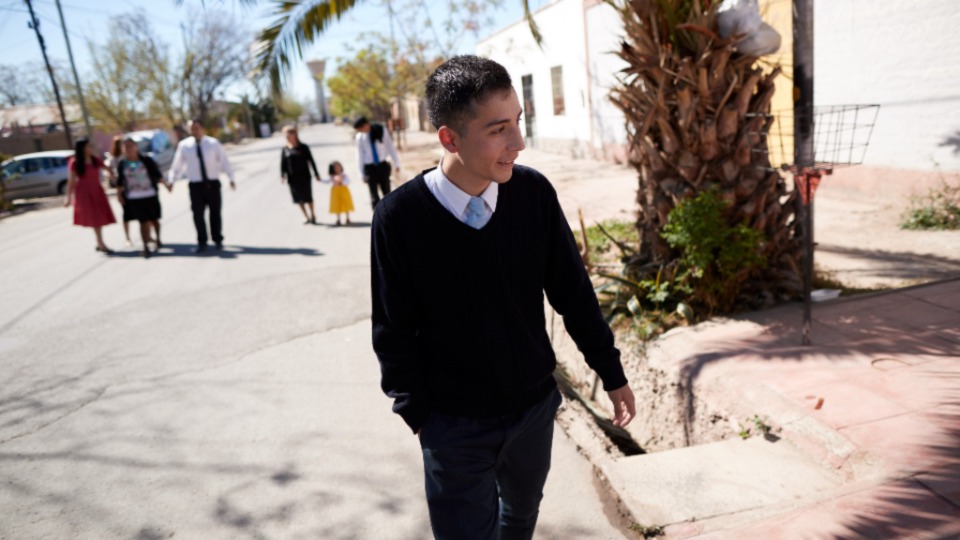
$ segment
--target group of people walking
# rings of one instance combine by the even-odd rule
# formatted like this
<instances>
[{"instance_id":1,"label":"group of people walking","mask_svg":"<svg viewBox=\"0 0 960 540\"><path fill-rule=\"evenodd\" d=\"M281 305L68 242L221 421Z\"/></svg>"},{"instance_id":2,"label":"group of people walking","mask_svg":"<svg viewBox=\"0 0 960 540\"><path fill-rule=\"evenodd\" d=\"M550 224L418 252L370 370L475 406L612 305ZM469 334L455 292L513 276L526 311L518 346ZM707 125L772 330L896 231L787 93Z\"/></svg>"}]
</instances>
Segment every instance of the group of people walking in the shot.
<instances>
[{"instance_id":1,"label":"group of people walking","mask_svg":"<svg viewBox=\"0 0 960 540\"><path fill-rule=\"evenodd\" d=\"M349 179L343 170L342 164L338 161L331 162L327 168L328 178L321 178L309 147L299 140L298 132L295 127L290 126L283 129L287 143L282 150L280 163L281 183L288 183L293 202L299 206L305 218L304 225L317 224L313 200L310 170L313 170L313 177L316 181L331 183L329 212L336 217L335 227L342 225L340 215L344 213L346 225L351 223L349 214L355 210L351 194L348 187Z\"/></svg>"},{"instance_id":2,"label":"group of people walking","mask_svg":"<svg viewBox=\"0 0 960 540\"><path fill-rule=\"evenodd\" d=\"M199 120L189 122L190 136L179 143L167 178L164 178L157 163L150 157L140 153L136 141L131 138L115 138L107 162L100 160L88 139L81 139L76 142L74 155L68 162L68 182L65 206L74 206L74 225L93 228L96 236L96 250L108 254L115 253L103 242L102 227L117 222L101 183L101 174L105 171L117 189L117 198L122 207L125 235L130 244L129 221L139 221L143 247L142 254L146 259L163 245L160 236L160 220L162 213L159 197L159 187L161 183L171 192L175 180L185 175L189 180L191 205L197 236L197 253L207 250L208 239L212 239L217 249L222 249L223 243L221 212L221 173L226 173L232 189L236 189L233 170L222 146L216 138L206 136L203 126ZM210 217L209 237L206 222L207 212Z\"/></svg>"},{"instance_id":3,"label":"group of people walking","mask_svg":"<svg viewBox=\"0 0 960 540\"><path fill-rule=\"evenodd\" d=\"M143 257L148 258L161 247L160 220L162 213L159 197L160 184L172 192L174 182L182 177L188 178L192 213L197 236L196 253L206 252L210 239L218 251L223 247L221 174L227 174L231 189L236 189L233 169L222 146L217 139L207 136L200 120L192 120L189 124L190 136L179 142L169 173L165 179L157 163L150 157L140 153L136 141L130 138L115 137L106 161L99 160L93 147L87 139L77 140L74 157L68 163L69 175L66 206L74 205L74 224L95 229L97 251L109 254L114 252L103 242L102 227L117 222L100 181L103 171L117 189L117 198L123 209L123 223L127 244L131 245L129 222L139 222ZM280 163L281 183L288 184L293 202L299 206L307 224L316 224L311 177L317 181L331 184L329 212L336 217L335 226L351 223L350 215L355 209L349 188L350 180L340 161L332 161L327 168L327 177L322 178L309 147L300 140L297 129L291 126L284 129L286 143L282 149ZM369 189L372 208L376 206L382 195L389 193L391 171L399 169L399 158L389 132L378 124L372 124L364 117L355 122L358 166ZM210 221L208 230L206 220L207 213ZM383 158L392 158L393 165Z\"/></svg>"},{"instance_id":4,"label":"group of people walking","mask_svg":"<svg viewBox=\"0 0 960 540\"><path fill-rule=\"evenodd\" d=\"M332 161L327 168L328 178L321 178L309 147L300 140L296 128L291 126L284 129L286 144L282 150L280 163L281 183L288 183L293 202L299 206L305 218L304 224L317 224L312 193L311 170L316 181L331 183L329 212L336 217L335 226L341 226L341 213L345 218L346 225L351 223L349 214L354 211L353 199L348 187L350 181L339 161ZM382 197L391 192L390 179L393 170L399 171L399 156L388 131L381 124L372 124L363 116L354 123L358 165L370 194L371 207L375 208ZM393 162L387 161L384 157L389 157Z\"/></svg>"}]
</instances>

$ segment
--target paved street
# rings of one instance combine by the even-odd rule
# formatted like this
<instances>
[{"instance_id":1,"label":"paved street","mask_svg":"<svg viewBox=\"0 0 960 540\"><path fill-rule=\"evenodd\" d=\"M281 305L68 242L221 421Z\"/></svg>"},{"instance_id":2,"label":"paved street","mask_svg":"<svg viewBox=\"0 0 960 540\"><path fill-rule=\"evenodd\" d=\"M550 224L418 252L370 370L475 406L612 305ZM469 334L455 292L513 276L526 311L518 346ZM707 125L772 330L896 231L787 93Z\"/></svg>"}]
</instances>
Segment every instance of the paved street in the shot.
<instances>
[{"instance_id":1,"label":"paved street","mask_svg":"<svg viewBox=\"0 0 960 540\"><path fill-rule=\"evenodd\" d=\"M139 257L139 231L134 231L135 247L125 247L120 225L105 228L106 243L119 252L110 258L94 252L93 232L70 225L73 209L53 208L0 220L0 535L0 539L67 538L111 539L216 538L418 539L429 537L418 444L379 390L379 370L370 347L368 246L370 213L364 185L357 180L350 129L321 126L301 130L323 171L332 159L341 160L355 181L351 188L356 207L353 227L329 227L327 185L313 184L320 226L307 226L278 177L280 137L228 148L238 177L237 192L224 188L224 252L192 255L195 238L185 182L178 182L172 194L162 192L164 249L149 261ZM558 429L553 472L548 487L537 538L622 538L606 516L590 467Z\"/></svg>"}]
</instances>

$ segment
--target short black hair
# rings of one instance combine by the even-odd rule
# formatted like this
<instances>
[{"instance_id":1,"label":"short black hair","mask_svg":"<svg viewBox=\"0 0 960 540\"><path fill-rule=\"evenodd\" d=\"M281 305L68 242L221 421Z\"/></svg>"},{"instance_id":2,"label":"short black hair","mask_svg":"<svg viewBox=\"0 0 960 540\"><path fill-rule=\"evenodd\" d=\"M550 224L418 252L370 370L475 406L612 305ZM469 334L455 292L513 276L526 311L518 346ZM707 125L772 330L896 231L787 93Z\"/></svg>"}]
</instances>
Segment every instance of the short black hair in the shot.
<instances>
[{"instance_id":1,"label":"short black hair","mask_svg":"<svg viewBox=\"0 0 960 540\"><path fill-rule=\"evenodd\" d=\"M340 166L341 172L342 173L343 172L343 168L342 164L338 161L333 161L329 164L328 169L328 173L331 177L332 176L336 174L336 167Z\"/></svg>"},{"instance_id":2,"label":"short black hair","mask_svg":"<svg viewBox=\"0 0 960 540\"><path fill-rule=\"evenodd\" d=\"M494 61L472 55L460 55L452 58L437 68L427 80L425 97L430 120L436 129L445 125L463 135L467 123L475 116L474 107L496 92L506 92L512 89L512 82L509 74L503 66Z\"/></svg>"},{"instance_id":3,"label":"short black hair","mask_svg":"<svg viewBox=\"0 0 960 540\"><path fill-rule=\"evenodd\" d=\"M369 124L369 122L366 117L361 116L355 121L353 125L354 129L359 129L365 125Z\"/></svg>"}]
</instances>

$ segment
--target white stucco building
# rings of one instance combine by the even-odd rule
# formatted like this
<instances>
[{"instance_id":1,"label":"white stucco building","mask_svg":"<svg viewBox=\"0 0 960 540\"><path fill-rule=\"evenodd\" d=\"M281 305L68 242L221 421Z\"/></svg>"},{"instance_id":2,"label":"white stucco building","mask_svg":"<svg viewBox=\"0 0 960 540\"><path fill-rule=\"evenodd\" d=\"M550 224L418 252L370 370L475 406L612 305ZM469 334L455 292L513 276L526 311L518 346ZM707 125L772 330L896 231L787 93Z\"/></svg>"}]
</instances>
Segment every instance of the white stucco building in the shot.
<instances>
[{"instance_id":1,"label":"white stucco building","mask_svg":"<svg viewBox=\"0 0 960 540\"><path fill-rule=\"evenodd\" d=\"M937 183L946 174L948 182L960 174L960 41L954 30L960 26L960 2L956 0L883 0L867 3L848 0L815 2L815 99L817 106L875 102L881 106L863 166L837 173L869 189L921 186ZM478 42L477 54L499 61L509 70L525 110L525 131L531 144L539 148L622 161L625 132L622 115L607 98L623 63L613 53L619 48L622 26L616 10L599 0L557 0L537 10L534 15L544 37L543 49L536 47L525 20L516 21ZM791 109L790 75L792 42L789 0L760 0L762 17L782 34L783 44L780 53L768 58L784 67L773 109Z\"/></svg>"},{"instance_id":2,"label":"white stucco building","mask_svg":"<svg viewBox=\"0 0 960 540\"><path fill-rule=\"evenodd\" d=\"M523 128L529 143L536 147L571 154L578 157L593 156L622 161L624 157L625 132L622 115L608 99L610 89L616 81L615 74L622 64L613 52L618 48L622 32L618 14L609 6L597 0L559 0L537 10L535 17L544 37L542 50L535 44L526 21L520 20L497 31L477 44L477 54L499 61L510 73L524 108Z\"/></svg>"}]
</instances>

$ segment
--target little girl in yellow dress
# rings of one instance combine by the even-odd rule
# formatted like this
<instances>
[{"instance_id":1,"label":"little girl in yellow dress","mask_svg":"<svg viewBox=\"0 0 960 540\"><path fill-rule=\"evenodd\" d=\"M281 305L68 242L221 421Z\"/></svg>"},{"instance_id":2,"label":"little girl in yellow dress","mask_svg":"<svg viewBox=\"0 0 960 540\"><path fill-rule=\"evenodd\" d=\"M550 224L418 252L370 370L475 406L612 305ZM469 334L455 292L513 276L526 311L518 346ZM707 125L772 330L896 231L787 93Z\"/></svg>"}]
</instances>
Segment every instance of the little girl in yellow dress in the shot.
<instances>
[{"instance_id":1,"label":"little girl in yellow dress","mask_svg":"<svg viewBox=\"0 0 960 540\"><path fill-rule=\"evenodd\" d=\"M343 173L343 168L341 163L337 161L332 161L328 168L329 180L332 184L330 195L330 213L335 214L337 219L335 225L341 226L340 215L343 212L346 216L346 224L351 224L349 213L354 211L354 207L351 194L348 187L349 179L347 175Z\"/></svg>"}]
</instances>

